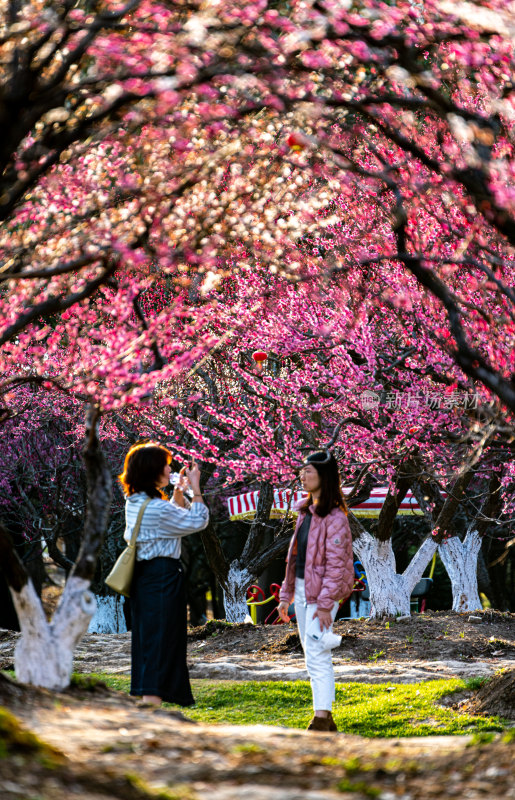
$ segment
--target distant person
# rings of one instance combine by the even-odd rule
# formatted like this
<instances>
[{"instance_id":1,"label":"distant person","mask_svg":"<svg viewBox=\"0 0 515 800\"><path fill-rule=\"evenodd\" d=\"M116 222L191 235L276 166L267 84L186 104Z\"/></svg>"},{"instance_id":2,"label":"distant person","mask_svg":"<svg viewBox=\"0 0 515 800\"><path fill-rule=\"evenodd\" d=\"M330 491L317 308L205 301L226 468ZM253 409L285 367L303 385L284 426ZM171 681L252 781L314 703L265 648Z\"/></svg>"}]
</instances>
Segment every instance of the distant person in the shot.
<instances>
[{"instance_id":1,"label":"distant person","mask_svg":"<svg viewBox=\"0 0 515 800\"><path fill-rule=\"evenodd\" d=\"M332 715L332 709L335 698L335 683L331 649L341 643L341 638L332 632L332 626L341 600L347 598L352 592L354 581L352 542L345 501L341 489L337 463L330 451L317 451L306 458L300 472L301 487L309 493L307 499L297 506L299 514L294 534L290 543L287 559L286 574L280 592L279 615L284 622L289 622L288 609L294 597L296 619L312 689L314 714L307 730L337 731Z\"/></svg>"},{"instance_id":2,"label":"distant person","mask_svg":"<svg viewBox=\"0 0 515 800\"><path fill-rule=\"evenodd\" d=\"M125 459L123 473L118 477L126 495L126 527L124 538L129 543L142 504L146 499L152 498L144 510L136 545L136 565L131 591L132 643L131 660L131 695L141 696L145 702L159 704L163 701L189 706L194 703L186 661L187 639L187 611L184 578L180 560L181 552L181 538L205 528L208 523L209 513L200 493L200 470L193 459L190 468L181 469L172 500L168 500L161 490L170 483L172 453L157 443L132 446ZM191 505L184 496L184 490L189 486L193 490Z\"/></svg>"}]
</instances>

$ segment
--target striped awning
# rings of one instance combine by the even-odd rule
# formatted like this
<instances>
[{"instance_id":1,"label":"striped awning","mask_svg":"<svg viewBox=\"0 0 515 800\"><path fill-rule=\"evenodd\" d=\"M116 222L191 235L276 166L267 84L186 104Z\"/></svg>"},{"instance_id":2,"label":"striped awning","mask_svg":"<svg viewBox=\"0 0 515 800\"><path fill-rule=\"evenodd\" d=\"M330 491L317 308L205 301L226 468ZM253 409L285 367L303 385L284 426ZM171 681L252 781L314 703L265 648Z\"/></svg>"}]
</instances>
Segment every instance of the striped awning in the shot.
<instances>
[{"instance_id":1,"label":"striped awning","mask_svg":"<svg viewBox=\"0 0 515 800\"><path fill-rule=\"evenodd\" d=\"M228 499L229 516L232 521L252 519L256 513L259 491L241 494ZM377 518L389 490L385 487L372 489L370 496L367 500L352 508L352 513L358 517ZM293 493L289 490L275 490L273 503L270 518L277 518L282 516L298 502L307 496L306 492L298 491ZM408 491L397 513L401 515L422 515L423 513L413 493ZM350 493L351 487L343 488L344 495Z\"/></svg>"}]
</instances>

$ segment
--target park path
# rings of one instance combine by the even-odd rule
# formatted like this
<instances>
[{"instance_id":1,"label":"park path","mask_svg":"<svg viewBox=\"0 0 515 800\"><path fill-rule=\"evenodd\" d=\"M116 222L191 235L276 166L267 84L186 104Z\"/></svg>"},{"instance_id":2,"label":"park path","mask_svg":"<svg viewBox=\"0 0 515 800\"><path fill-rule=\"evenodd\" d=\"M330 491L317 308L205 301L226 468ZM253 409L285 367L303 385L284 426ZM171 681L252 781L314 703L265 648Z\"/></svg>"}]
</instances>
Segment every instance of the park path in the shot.
<instances>
[{"instance_id":1,"label":"park path","mask_svg":"<svg viewBox=\"0 0 515 800\"><path fill-rule=\"evenodd\" d=\"M436 754L440 760L444 755L450 764L466 755L469 737L437 737L397 740L367 740L356 736L316 734L266 726L204 726L182 720L180 713L168 710L146 708L128 698L126 702L106 698L105 702L71 699L62 694L56 703L16 710L23 722L42 738L59 749L79 768L102 770L117 776L137 775L156 791L165 788L189 800L238 800L246 796L256 800L341 800L341 793L337 788L340 781L347 779L347 765L352 764L351 774L354 781L357 765L362 765L367 783L378 786L382 800L393 800L395 787L409 779L413 784L408 797L427 800L427 774L415 775L414 763L422 763L428 768ZM460 779L455 778L456 788L469 778L460 774Z\"/></svg>"},{"instance_id":2,"label":"park path","mask_svg":"<svg viewBox=\"0 0 515 800\"><path fill-rule=\"evenodd\" d=\"M446 659L431 661L420 660L400 661L381 659L364 663L350 660L336 650L334 656L336 682L359 682L376 683L381 682L408 683L457 677L464 678L479 676L488 677L500 669L510 668L515 665L515 658L487 658L465 661ZM275 680L307 680L302 654L282 654L271 659L261 654L243 654L239 652L216 657L204 655L204 647L202 641L190 643L188 647L188 660L191 678L264 681ZM75 651L74 670L80 672L130 674L130 633L120 634L86 634ZM12 634L8 639L0 642L0 666L6 670L12 661L16 636Z\"/></svg>"},{"instance_id":3,"label":"park path","mask_svg":"<svg viewBox=\"0 0 515 800\"><path fill-rule=\"evenodd\" d=\"M497 671L515 666L515 658L495 658L464 661L445 659L434 661L411 660L407 661L380 660L366 663L351 661L336 651L334 657L336 682L355 682L377 683L381 682L410 683L436 679L481 677L488 677ZM204 658L202 642L192 642L188 649L188 660L191 678L205 679L271 681L307 680L302 654L284 654L271 660L257 654L237 654ZM130 674L130 633L122 634L87 634L77 646L74 661L74 670L83 673L97 673ZM17 635L12 635L0 643L0 668L11 668Z\"/></svg>"}]
</instances>

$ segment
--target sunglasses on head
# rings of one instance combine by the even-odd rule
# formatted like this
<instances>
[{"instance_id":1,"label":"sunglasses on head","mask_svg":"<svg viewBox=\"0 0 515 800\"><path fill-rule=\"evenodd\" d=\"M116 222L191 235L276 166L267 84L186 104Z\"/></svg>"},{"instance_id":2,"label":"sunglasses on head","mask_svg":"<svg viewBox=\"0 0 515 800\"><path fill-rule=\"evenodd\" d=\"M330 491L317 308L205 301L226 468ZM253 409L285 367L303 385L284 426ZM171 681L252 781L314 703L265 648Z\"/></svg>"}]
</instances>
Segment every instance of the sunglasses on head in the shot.
<instances>
[{"instance_id":1,"label":"sunglasses on head","mask_svg":"<svg viewBox=\"0 0 515 800\"><path fill-rule=\"evenodd\" d=\"M327 463L332 460L333 457L331 452L327 448L320 452L324 452L325 456L324 458L317 458L311 461L309 460L309 456L303 461L303 466L311 465L309 464L316 465L323 464Z\"/></svg>"}]
</instances>

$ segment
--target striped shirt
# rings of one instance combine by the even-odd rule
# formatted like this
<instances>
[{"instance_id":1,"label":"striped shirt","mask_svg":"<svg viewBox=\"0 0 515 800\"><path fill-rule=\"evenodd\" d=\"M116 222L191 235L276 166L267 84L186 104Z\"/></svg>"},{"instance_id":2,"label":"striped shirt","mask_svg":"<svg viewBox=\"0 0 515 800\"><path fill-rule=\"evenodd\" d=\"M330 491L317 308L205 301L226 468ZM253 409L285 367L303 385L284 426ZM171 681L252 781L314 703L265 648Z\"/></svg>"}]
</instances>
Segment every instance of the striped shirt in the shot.
<instances>
[{"instance_id":1,"label":"striped shirt","mask_svg":"<svg viewBox=\"0 0 515 800\"><path fill-rule=\"evenodd\" d=\"M206 506L201 503L190 504L186 501L188 507L182 508L173 501L163 500L159 498L152 498L144 510L137 541L137 560L148 560L158 557L180 558L181 552L181 538L192 533L202 530L207 526L209 519L209 512ZM142 504L148 497L145 492L140 492L127 497L125 512L126 517L125 542L130 543L133 530L136 523L139 510Z\"/></svg>"}]
</instances>

